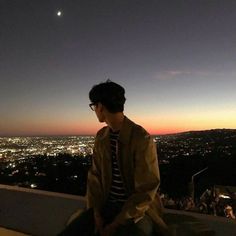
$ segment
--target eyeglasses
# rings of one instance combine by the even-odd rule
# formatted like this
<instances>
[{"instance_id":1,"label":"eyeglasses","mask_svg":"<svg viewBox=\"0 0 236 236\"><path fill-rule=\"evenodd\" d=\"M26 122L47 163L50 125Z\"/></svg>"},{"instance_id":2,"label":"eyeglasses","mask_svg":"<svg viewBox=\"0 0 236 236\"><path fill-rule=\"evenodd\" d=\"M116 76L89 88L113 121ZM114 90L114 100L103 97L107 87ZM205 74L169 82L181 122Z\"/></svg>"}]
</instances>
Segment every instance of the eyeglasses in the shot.
<instances>
[{"instance_id":1,"label":"eyeglasses","mask_svg":"<svg viewBox=\"0 0 236 236\"><path fill-rule=\"evenodd\" d=\"M95 112L95 108L97 105L97 103L90 103L89 106L93 112L94 110Z\"/></svg>"}]
</instances>

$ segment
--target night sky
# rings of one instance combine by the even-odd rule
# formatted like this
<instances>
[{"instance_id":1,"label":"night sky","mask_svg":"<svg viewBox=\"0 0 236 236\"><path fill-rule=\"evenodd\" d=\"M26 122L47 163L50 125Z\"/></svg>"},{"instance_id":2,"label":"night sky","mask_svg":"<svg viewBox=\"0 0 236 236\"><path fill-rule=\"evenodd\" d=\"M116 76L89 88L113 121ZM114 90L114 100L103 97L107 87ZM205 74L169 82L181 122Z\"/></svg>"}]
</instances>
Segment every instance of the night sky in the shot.
<instances>
[{"instance_id":1,"label":"night sky","mask_svg":"<svg viewBox=\"0 0 236 236\"><path fill-rule=\"evenodd\" d=\"M105 124L99 124L95 115L89 108L88 92L93 85L105 81L109 78L125 87L127 100L124 113L130 118L143 126L152 134L159 134L193 130L201 130L219 128L236 128L236 0L230 0L129 0L63 0L0 0L0 136L11 135L68 135L93 134ZM61 10L61 16L56 15Z\"/></svg>"}]
</instances>

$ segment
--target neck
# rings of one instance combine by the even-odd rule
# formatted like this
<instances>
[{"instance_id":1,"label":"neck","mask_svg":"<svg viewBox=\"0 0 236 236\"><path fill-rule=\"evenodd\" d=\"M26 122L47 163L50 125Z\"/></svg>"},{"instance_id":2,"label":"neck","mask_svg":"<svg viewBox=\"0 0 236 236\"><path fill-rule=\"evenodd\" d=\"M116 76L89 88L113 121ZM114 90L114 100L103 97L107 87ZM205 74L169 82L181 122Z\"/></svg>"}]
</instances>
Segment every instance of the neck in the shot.
<instances>
[{"instance_id":1,"label":"neck","mask_svg":"<svg viewBox=\"0 0 236 236\"><path fill-rule=\"evenodd\" d=\"M121 128L124 120L124 116L123 112L118 112L120 113L110 113L108 117L107 115L106 121L107 125L115 132L115 131L119 131Z\"/></svg>"}]
</instances>

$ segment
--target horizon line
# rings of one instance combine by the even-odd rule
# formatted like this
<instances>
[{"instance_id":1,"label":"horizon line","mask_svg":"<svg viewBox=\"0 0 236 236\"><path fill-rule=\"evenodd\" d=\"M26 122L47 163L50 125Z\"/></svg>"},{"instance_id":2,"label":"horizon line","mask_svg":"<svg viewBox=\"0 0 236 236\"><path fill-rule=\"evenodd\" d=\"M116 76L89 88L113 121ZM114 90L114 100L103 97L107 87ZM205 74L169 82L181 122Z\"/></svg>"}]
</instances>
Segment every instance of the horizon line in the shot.
<instances>
[{"instance_id":1,"label":"horizon line","mask_svg":"<svg viewBox=\"0 0 236 236\"><path fill-rule=\"evenodd\" d=\"M96 133L92 134L23 134L12 134L6 135L8 134L2 135L0 133L0 138L11 137L64 137L81 136L96 136ZM177 132L170 132L158 134L152 134L150 133L151 136L155 136L170 135L178 134L182 133L195 132L209 131L214 130L236 130L235 128L216 128L212 129L196 130L181 131Z\"/></svg>"}]
</instances>

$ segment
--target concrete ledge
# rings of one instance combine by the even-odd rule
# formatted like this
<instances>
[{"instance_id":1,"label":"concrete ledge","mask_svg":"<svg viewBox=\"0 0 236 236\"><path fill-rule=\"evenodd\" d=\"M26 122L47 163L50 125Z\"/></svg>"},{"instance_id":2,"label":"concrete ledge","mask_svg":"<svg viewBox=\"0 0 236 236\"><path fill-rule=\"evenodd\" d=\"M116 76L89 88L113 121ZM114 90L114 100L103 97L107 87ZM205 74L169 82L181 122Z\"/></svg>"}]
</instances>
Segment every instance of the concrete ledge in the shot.
<instances>
[{"instance_id":1,"label":"concrete ledge","mask_svg":"<svg viewBox=\"0 0 236 236\"><path fill-rule=\"evenodd\" d=\"M168 225L173 235L175 236L179 235L184 236L192 235L190 236L215 236L215 231L210 228L209 226L202 221L192 216L175 214L173 213L166 213L164 216L164 220Z\"/></svg>"},{"instance_id":2,"label":"concrete ledge","mask_svg":"<svg viewBox=\"0 0 236 236\"><path fill-rule=\"evenodd\" d=\"M69 219L78 209L83 209L86 204L85 198L78 196L66 194L56 193L38 190L25 189L25 188L0 185L0 227L11 229L15 231L24 233L25 235L44 236L53 236L62 231ZM236 236L236 222L223 217L217 217L189 212L165 209L165 220L173 231L174 236L227 236ZM9 234L9 235L22 236L19 234ZM8 236L8 234L2 234L0 230L0 235Z\"/></svg>"},{"instance_id":3,"label":"concrete ledge","mask_svg":"<svg viewBox=\"0 0 236 236\"><path fill-rule=\"evenodd\" d=\"M165 209L164 219L172 230L174 236L187 236L185 235L192 236L196 236L194 235L201 236L199 235L206 236L213 236L211 235L220 236L236 236L236 221L230 220L224 217L220 217L209 215L196 213L187 211L183 211L175 210Z\"/></svg>"},{"instance_id":4,"label":"concrete ledge","mask_svg":"<svg viewBox=\"0 0 236 236\"><path fill-rule=\"evenodd\" d=\"M0 227L10 229L27 234L37 236L50 236L57 235L64 227L68 219L76 210L85 206L85 200L83 197L65 194L48 192L44 191L27 189L23 188L1 185L0 186Z\"/></svg>"}]
</instances>

